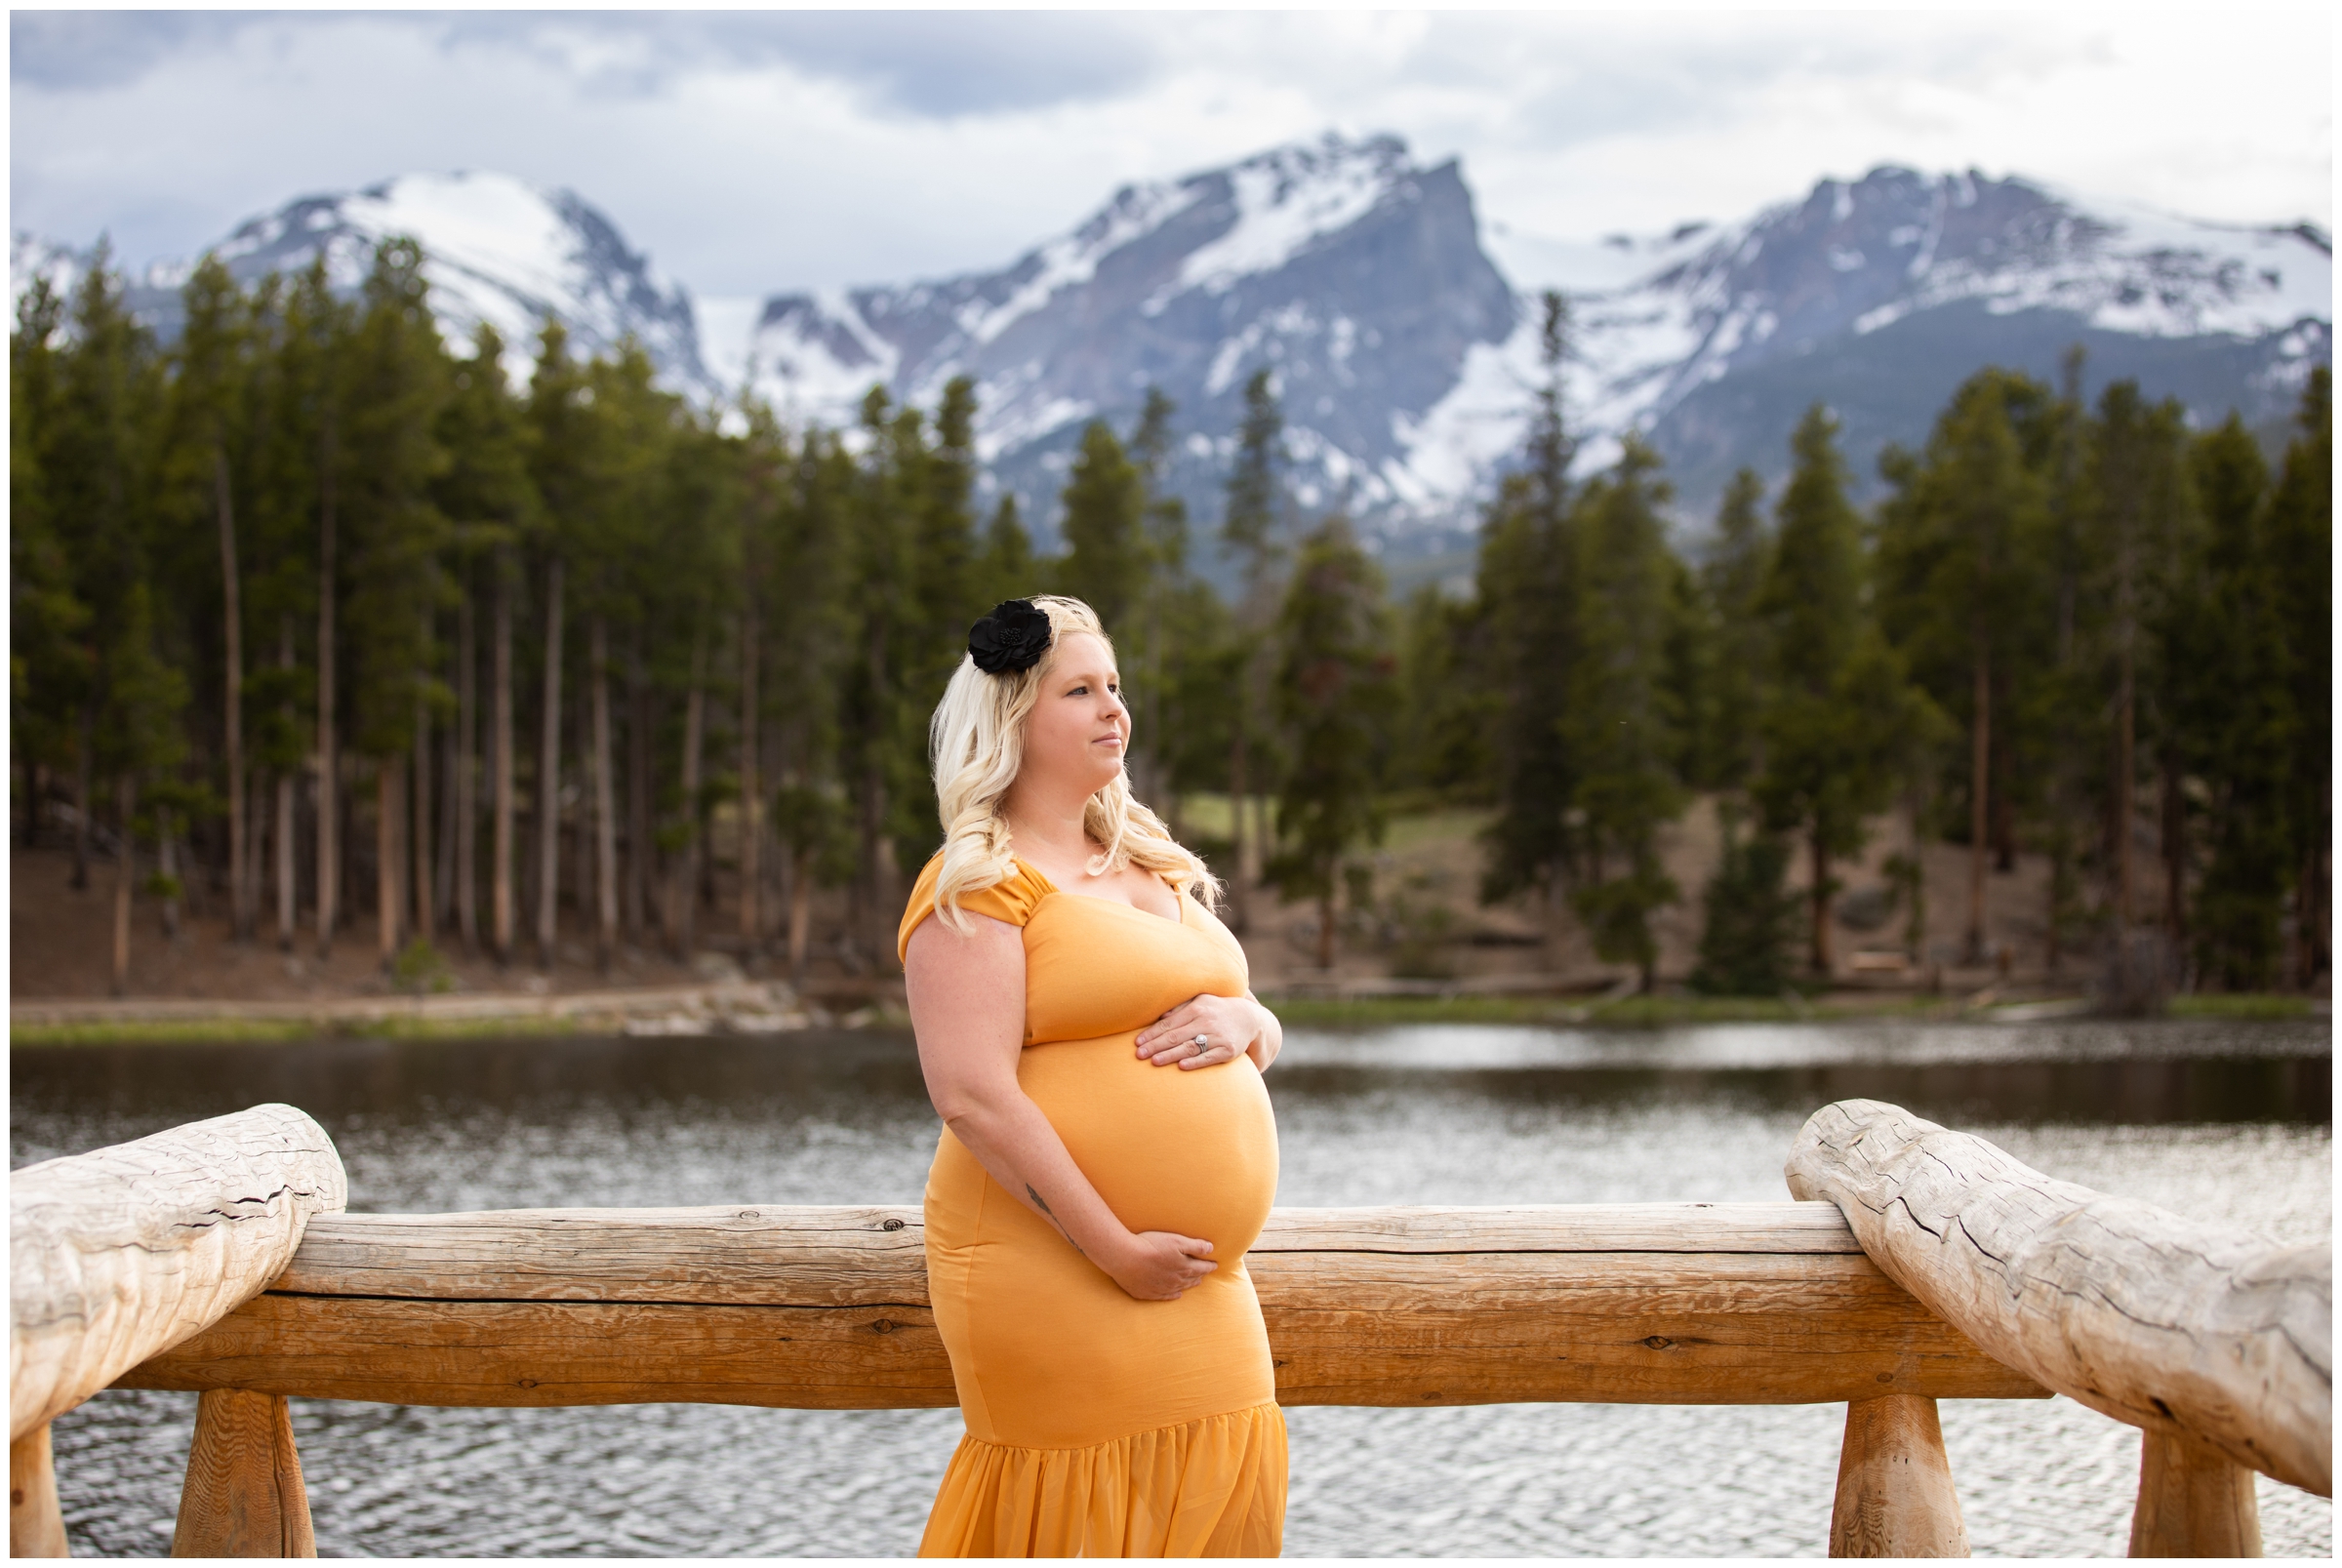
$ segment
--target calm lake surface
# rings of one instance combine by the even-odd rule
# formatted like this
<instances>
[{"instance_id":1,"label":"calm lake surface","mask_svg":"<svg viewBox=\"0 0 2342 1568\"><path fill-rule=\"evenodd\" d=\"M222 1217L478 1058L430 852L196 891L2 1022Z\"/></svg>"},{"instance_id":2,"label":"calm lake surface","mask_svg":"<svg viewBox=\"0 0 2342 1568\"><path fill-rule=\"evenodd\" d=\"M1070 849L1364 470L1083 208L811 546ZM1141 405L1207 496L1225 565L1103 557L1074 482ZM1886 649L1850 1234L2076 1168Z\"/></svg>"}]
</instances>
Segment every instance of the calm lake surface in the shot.
<instances>
[{"instance_id":1,"label":"calm lake surface","mask_svg":"<svg viewBox=\"0 0 2342 1568\"><path fill-rule=\"evenodd\" d=\"M2332 1222L2330 1027L2323 1020L2288 1024L1826 1025L1622 1031L1471 1026L1295 1032L1272 1074L1286 1204L1780 1200L1782 1161L1811 1109L1851 1095L1884 1099L1988 1138L2051 1175L2290 1240L2329 1235ZM843 1031L776 1037L23 1049L11 1055L12 1167L275 1099L304 1107L331 1130L349 1169L352 1210L918 1201L936 1132L907 1035ZM320 1552L330 1555L908 1555L959 1428L956 1411L806 1412L686 1406L456 1410L294 1401ZM1823 1555L1843 1407L1521 1406L1423 1410L1294 1409L1287 1552L1294 1555ZM1946 1442L1978 1555L2121 1555L2140 1446L2132 1430L2060 1400L1944 1402ZM76 1555L165 1555L186 1457L194 1395L107 1391L54 1425L59 1483ZM2259 1496L2269 1555L2331 1555L2331 1504L2263 1479Z\"/></svg>"}]
</instances>

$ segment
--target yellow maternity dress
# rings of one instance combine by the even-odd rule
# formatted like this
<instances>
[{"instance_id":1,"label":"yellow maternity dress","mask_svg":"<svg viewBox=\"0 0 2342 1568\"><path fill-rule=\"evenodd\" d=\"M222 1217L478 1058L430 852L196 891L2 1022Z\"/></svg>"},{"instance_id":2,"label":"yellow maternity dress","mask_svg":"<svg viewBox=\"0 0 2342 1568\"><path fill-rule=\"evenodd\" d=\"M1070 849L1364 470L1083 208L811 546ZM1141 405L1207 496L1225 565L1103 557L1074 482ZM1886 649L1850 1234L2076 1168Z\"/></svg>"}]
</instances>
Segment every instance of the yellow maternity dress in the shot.
<instances>
[{"instance_id":1,"label":"yellow maternity dress","mask_svg":"<svg viewBox=\"0 0 2342 1568\"><path fill-rule=\"evenodd\" d=\"M1251 1059L1189 1071L1137 1059L1134 1034L1195 994L1243 995L1249 979L1242 947L1205 908L1183 894L1177 922L1116 902L1064 893L1021 861L1014 878L961 900L962 908L1022 927L1027 965L1026 1031L1018 1081L1055 1127L1075 1162L1125 1226L1210 1239L1219 1268L1174 1302L1138 1302L996 1184L948 1128L943 1132L925 1191L926 1258L935 1317L951 1362L966 1431L943 1481L920 1547L921 1556L1276 1555L1285 1507L1286 1439L1261 1310L1242 1259L1271 1212L1277 1173L1276 1132L1267 1091ZM925 867L903 917L899 951L933 908L940 858Z\"/></svg>"}]
</instances>

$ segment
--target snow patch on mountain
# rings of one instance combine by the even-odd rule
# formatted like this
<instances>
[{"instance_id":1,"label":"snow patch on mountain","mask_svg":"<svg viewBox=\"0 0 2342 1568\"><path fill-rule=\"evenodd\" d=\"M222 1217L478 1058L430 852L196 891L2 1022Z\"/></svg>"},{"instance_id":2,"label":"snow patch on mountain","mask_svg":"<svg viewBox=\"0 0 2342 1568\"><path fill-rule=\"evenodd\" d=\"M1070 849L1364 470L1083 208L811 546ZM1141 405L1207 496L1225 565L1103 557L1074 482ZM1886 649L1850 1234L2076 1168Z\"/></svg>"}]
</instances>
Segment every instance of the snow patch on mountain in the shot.
<instances>
[{"instance_id":1,"label":"snow patch on mountain","mask_svg":"<svg viewBox=\"0 0 2342 1568\"><path fill-rule=\"evenodd\" d=\"M1228 174L1237 217L1223 235L1188 255L1179 266L1178 286L1221 296L1246 275L1274 271L1318 238L1346 229L1381 202L1393 184L1405 177L1407 159L1403 144L1383 138L1353 150L1343 143L1278 149L1236 166Z\"/></svg>"},{"instance_id":2,"label":"snow patch on mountain","mask_svg":"<svg viewBox=\"0 0 2342 1568\"><path fill-rule=\"evenodd\" d=\"M1995 315L2056 310L2090 328L2145 339L2261 338L2280 333L2277 376L2297 383L2329 348L2332 295L2330 238L2309 225L2256 228L2198 222L2117 203L2092 204L2031 181L1882 168L1856 181L1821 181L1808 195L1729 226L1688 224L1662 238L1606 240L1598 252L1506 232L1504 250L1569 293L1574 317L1565 388L1572 423L1595 437L1580 450L1583 467L1610 462L1625 431L1649 431L1699 388L1842 335L1868 336L1928 310L1972 301ZM1525 298L1517 330L1502 347L1476 355L1442 403L1409 427L1407 469L1447 496L1485 493L1488 468L1464 492L1451 488L1466 453L1516 451L1529 420L1526 389L1537 384L1541 312ZM1637 275L1583 281L1640 258L1652 263ZM1519 387L1506 414L1504 387Z\"/></svg>"}]
</instances>

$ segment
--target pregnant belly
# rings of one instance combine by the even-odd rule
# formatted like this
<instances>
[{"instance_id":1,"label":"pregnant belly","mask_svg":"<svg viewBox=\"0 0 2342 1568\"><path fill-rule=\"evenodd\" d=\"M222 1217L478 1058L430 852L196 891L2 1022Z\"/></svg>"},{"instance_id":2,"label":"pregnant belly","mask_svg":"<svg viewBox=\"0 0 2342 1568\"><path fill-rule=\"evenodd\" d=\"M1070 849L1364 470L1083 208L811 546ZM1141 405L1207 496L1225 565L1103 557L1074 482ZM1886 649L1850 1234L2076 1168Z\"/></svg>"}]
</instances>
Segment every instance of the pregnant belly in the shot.
<instances>
[{"instance_id":1,"label":"pregnant belly","mask_svg":"<svg viewBox=\"0 0 2342 1568\"><path fill-rule=\"evenodd\" d=\"M1257 1238L1273 1201L1277 1173L1275 1123L1265 1085L1250 1058L1191 1071L1156 1066L1135 1058L1132 1033L1097 1039L1029 1046L1020 1057L1019 1082L1057 1129L1072 1157L1118 1218L1133 1231L1161 1230L1211 1240L1223 1268L1233 1266Z\"/></svg>"}]
</instances>

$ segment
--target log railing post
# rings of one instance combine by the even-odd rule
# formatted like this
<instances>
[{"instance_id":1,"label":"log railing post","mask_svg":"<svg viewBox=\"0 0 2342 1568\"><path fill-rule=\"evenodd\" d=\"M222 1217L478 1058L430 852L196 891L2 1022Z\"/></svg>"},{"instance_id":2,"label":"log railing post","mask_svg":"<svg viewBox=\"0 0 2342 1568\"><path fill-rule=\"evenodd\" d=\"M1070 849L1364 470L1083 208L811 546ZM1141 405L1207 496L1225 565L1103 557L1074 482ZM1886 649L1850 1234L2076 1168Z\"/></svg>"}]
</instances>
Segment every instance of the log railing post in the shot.
<instances>
[{"instance_id":1,"label":"log railing post","mask_svg":"<svg viewBox=\"0 0 2342 1568\"><path fill-rule=\"evenodd\" d=\"M1892 1106L1856 1099L1824 1107L1803 1128L1785 1171L1793 1195L1836 1202L1870 1258L1888 1275L1999 1363L2143 1431L2146 1446L2131 1546L2137 1555L2252 1554L2260 1548L2251 1469L2321 1496L2331 1496L2331 1243L2289 1247L2238 1228L2199 1225L2151 1206L2052 1180L1980 1139L1947 1130Z\"/></svg>"},{"instance_id":2,"label":"log railing post","mask_svg":"<svg viewBox=\"0 0 2342 1568\"><path fill-rule=\"evenodd\" d=\"M316 1552L305 1492L285 1396L231 1389L211 1389L200 1394L193 1441L171 1551L174 1557L314 1557Z\"/></svg>"},{"instance_id":3,"label":"log railing post","mask_svg":"<svg viewBox=\"0 0 2342 1568\"><path fill-rule=\"evenodd\" d=\"M1967 1557L1970 1549L1942 1437L1935 1398L1891 1393L1849 1402L1830 1530L1829 1554L1834 1557Z\"/></svg>"},{"instance_id":4,"label":"log railing post","mask_svg":"<svg viewBox=\"0 0 2342 1568\"><path fill-rule=\"evenodd\" d=\"M27 1166L10 1176L10 1384L12 1461L12 1542L19 1555L64 1548L50 1462L48 1424L131 1369L205 1331L264 1291L294 1258L310 1215L343 1208L347 1180L331 1140L312 1118L289 1106L265 1105L105 1148ZM283 1544L308 1548L307 1517L281 1397L273 1405L283 1455L268 1460ZM195 1462L218 1465L242 1452L245 1417L223 1426L207 1395L213 1437L199 1415ZM222 1553L250 1534L240 1531L207 1537L199 1554Z\"/></svg>"},{"instance_id":5,"label":"log railing post","mask_svg":"<svg viewBox=\"0 0 2342 1568\"><path fill-rule=\"evenodd\" d=\"M11 1478L10 1555L14 1557L63 1557L69 1555L54 1475L49 1425L44 1423L11 1442Z\"/></svg>"},{"instance_id":6,"label":"log railing post","mask_svg":"<svg viewBox=\"0 0 2342 1568\"><path fill-rule=\"evenodd\" d=\"M2141 1475L2128 1550L2132 1557L2259 1557L2262 1549L2254 1473L2212 1446L2180 1432L2150 1429L2143 1432Z\"/></svg>"}]
</instances>

